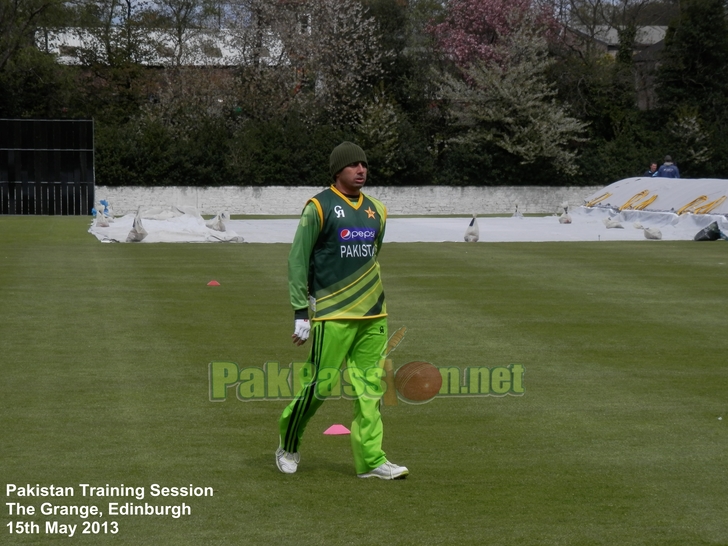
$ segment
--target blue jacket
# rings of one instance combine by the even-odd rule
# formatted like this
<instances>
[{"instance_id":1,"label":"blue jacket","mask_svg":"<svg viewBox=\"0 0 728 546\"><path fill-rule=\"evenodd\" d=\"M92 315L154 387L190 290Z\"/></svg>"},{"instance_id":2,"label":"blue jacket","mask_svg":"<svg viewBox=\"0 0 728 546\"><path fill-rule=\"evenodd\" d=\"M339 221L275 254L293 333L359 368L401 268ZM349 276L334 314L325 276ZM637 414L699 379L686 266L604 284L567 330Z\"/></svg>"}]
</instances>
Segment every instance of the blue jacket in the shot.
<instances>
[{"instance_id":1,"label":"blue jacket","mask_svg":"<svg viewBox=\"0 0 728 546\"><path fill-rule=\"evenodd\" d=\"M663 163L659 168L657 172L654 176L656 177L673 178L680 178L680 175L678 167L672 163Z\"/></svg>"}]
</instances>

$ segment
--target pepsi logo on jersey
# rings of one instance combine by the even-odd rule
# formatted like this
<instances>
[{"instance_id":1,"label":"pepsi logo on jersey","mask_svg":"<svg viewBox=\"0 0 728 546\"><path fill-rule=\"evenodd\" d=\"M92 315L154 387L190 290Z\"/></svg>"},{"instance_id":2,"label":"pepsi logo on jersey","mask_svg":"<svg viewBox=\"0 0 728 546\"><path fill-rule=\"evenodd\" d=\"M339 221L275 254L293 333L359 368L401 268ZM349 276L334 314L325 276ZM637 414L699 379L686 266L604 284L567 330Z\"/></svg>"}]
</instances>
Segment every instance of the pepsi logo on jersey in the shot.
<instances>
[{"instance_id":1,"label":"pepsi logo on jersey","mask_svg":"<svg viewBox=\"0 0 728 546\"><path fill-rule=\"evenodd\" d=\"M376 239L377 231L373 229L365 228L341 228L339 232L339 240L343 242L346 241L351 241L372 242Z\"/></svg>"}]
</instances>

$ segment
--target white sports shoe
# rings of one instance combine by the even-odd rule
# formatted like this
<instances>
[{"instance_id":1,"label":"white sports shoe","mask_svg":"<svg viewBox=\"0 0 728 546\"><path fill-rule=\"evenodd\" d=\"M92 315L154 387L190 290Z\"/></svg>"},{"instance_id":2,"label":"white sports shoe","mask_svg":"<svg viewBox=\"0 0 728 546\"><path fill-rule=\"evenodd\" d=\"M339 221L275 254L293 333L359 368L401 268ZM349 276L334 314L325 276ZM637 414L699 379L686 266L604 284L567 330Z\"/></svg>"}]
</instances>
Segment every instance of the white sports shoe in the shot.
<instances>
[{"instance_id":1,"label":"white sports shoe","mask_svg":"<svg viewBox=\"0 0 728 546\"><path fill-rule=\"evenodd\" d=\"M300 460L300 453L290 453L285 451L279 447L276 452L276 464L278 468L282 473L291 474L295 473Z\"/></svg>"},{"instance_id":2,"label":"white sports shoe","mask_svg":"<svg viewBox=\"0 0 728 546\"><path fill-rule=\"evenodd\" d=\"M367 478L374 477L386 480L403 479L410 473L406 467L396 465L388 461L378 467L366 473L358 474L358 478Z\"/></svg>"}]
</instances>

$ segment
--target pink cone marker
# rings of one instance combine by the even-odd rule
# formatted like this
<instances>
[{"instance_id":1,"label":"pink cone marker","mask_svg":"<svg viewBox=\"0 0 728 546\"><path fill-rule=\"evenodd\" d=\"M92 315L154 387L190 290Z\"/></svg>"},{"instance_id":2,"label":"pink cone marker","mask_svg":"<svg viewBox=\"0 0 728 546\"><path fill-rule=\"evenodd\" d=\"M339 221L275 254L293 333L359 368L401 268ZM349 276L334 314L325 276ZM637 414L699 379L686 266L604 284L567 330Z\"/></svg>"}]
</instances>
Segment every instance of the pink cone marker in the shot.
<instances>
[{"instance_id":1,"label":"pink cone marker","mask_svg":"<svg viewBox=\"0 0 728 546\"><path fill-rule=\"evenodd\" d=\"M326 435L345 435L350 434L350 430L344 426L340 424L334 424L327 429L324 433Z\"/></svg>"}]
</instances>

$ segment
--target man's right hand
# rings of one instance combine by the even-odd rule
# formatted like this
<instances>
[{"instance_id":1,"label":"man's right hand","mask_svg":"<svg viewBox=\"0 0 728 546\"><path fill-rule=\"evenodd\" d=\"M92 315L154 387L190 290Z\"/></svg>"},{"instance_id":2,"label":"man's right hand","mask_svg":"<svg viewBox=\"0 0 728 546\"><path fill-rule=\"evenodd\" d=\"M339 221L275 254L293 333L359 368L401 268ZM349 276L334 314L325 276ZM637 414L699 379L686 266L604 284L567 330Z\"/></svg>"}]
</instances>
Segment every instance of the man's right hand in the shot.
<instances>
[{"instance_id":1,"label":"man's right hand","mask_svg":"<svg viewBox=\"0 0 728 546\"><path fill-rule=\"evenodd\" d=\"M294 322L294 332L292 336L293 342L295 345L299 346L305 343L309 336L310 330L310 323L308 319L296 319Z\"/></svg>"}]
</instances>

